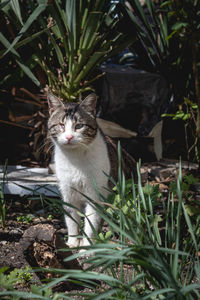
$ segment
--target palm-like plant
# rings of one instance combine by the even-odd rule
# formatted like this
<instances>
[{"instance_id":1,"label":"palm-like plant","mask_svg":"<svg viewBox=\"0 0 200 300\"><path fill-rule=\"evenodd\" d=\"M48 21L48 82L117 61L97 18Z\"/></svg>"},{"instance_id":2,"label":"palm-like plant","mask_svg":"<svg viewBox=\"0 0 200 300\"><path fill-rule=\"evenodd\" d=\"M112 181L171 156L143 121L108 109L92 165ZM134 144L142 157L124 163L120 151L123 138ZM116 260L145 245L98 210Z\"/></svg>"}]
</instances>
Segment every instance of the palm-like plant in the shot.
<instances>
[{"instance_id":1,"label":"palm-like plant","mask_svg":"<svg viewBox=\"0 0 200 300\"><path fill-rule=\"evenodd\" d=\"M92 89L92 82L102 75L95 71L98 65L105 61L111 56L125 48L132 40L131 35L124 35L118 30L120 25L119 19L114 17L112 13L112 6L110 0L82 0L78 1L70 0L63 1L59 0L52 1L42 0L35 1L27 0L25 1L20 0L6 1L1 4L0 11L0 15L3 29L0 33L0 54L2 70L1 75L0 86L8 91L21 78L30 78L39 89L47 86L55 94L65 101L78 101L79 95ZM39 161L44 160L37 149L41 149L41 142L46 134L44 130L44 121L46 125L47 106L44 97L40 95L35 96L35 103L40 111L40 115L36 114L32 117L31 115L29 124L33 125L32 138L33 151ZM23 86L28 81L22 81ZM26 91L30 85L29 81Z\"/></svg>"},{"instance_id":2,"label":"palm-like plant","mask_svg":"<svg viewBox=\"0 0 200 300\"><path fill-rule=\"evenodd\" d=\"M97 66L108 58L126 47L131 42L131 37L123 34L118 31L119 19L112 17L112 6L109 0L98 1L86 0L75 1L71 0L63 1L58 0L52 1L38 1L37 2L16 0L17 8L14 15L14 9L12 1L2 8L5 16L9 18L10 26L17 26L17 33L11 44L1 32L0 41L4 46L4 50L0 52L3 57L11 53L24 72L38 85L44 85L46 83L53 92L65 100L77 99L79 94L91 89L92 82L100 76L92 74ZM34 73L37 64L40 68L40 75L37 77L38 71ZM25 60L23 58L23 53L27 50L27 56ZM29 17L25 17L28 11ZM27 21L23 22L24 18Z\"/></svg>"}]
</instances>

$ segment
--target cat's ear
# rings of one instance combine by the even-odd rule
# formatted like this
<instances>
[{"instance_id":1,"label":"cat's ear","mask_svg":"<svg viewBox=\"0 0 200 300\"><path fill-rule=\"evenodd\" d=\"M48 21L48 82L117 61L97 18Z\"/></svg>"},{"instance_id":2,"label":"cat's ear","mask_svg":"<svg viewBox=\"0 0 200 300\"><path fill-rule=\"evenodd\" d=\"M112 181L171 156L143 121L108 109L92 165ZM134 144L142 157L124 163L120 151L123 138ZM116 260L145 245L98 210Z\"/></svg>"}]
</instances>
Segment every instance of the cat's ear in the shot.
<instances>
[{"instance_id":1,"label":"cat's ear","mask_svg":"<svg viewBox=\"0 0 200 300\"><path fill-rule=\"evenodd\" d=\"M62 102L59 98L52 94L53 93L48 92L47 97L49 109L49 114L51 115L55 110L59 108L64 107L63 103Z\"/></svg>"},{"instance_id":2,"label":"cat's ear","mask_svg":"<svg viewBox=\"0 0 200 300\"><path fill-rule=\"evenodd\" d=\"M84 110L90 114L95 117L96 115L96 108L97 98L96 94L93 93L89 95L80 103L80 107Z\"/></svg>"}]
</instances>

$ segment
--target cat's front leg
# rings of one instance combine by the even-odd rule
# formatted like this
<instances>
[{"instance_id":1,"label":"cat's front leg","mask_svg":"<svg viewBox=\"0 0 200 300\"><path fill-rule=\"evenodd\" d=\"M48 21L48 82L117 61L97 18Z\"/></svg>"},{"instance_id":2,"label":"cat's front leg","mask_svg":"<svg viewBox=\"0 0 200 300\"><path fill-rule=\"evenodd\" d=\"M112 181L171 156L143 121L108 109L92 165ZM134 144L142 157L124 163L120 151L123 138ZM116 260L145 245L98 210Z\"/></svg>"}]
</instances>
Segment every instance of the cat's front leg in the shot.
<instances>
[{"instance_id":1,"label":"cat's front leg","mask_svg":"<svg viewBox=\"0 0 200 300\"><path fill-rule=\"evenodd\" d=\"M80 246L89 246L93 240L96 232L97 233L98 233L99 227L101 221L101 217L98 214L95 208L92 204L88 203L87 202L85 209L84 228L84 235L85 235L80 242Z\"/></svg>"},{"instance_id":2,"label":"cat's front leg","mask_svg":"<svg viewBox=\"0 0 200 300\"><path fill-rule=\"evenodd\" d=\"M76 205L76 208L73 208L67 205L64 205L64 209L66 212L64 216L68 232L68 239L67 244L70 248L77 247L79 246L80 240L78 237L79 233L80 223L80 216L78 213L79 209L80 211L80 207L78 204L78 208Z\"/></svg>"}]
</instances>

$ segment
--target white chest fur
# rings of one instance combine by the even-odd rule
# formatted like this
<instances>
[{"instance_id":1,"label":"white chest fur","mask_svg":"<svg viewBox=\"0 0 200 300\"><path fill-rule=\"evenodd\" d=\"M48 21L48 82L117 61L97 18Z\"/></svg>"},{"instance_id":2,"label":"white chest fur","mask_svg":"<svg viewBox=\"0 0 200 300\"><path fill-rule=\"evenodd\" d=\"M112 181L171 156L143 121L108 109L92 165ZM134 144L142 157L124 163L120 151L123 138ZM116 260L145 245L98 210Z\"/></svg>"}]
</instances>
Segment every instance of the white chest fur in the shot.
<instances>
[{"instance_id":1,"label":"white chest fur","mask_svg":"<svg viewBox=\"0 0 200 300\"><path fill-rule=\"evenodd\" d=\"M107 187L107 178L103 172L109 175L110 171L110 164L107 151L107 149L104 139L98 131L96 138L88 145L84 147L71 149L68 147L62 147L56 144L55 147L55 161L56 173L58 180L59 185L64 201L71 202L69 198L71 198L72 191L75 189L90 197L94 196L94 179L96 184L101 192L105 190L101 187Z\"/></svg>"}]
</instances>

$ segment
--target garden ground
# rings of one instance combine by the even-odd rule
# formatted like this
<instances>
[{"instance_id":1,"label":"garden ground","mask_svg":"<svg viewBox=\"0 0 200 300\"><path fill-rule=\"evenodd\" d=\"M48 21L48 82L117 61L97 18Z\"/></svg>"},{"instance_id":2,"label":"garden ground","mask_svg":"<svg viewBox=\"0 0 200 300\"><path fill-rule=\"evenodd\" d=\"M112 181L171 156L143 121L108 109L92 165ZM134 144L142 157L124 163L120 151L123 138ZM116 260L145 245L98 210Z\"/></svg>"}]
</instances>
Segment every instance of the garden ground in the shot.
<instances>
[{"instance_id":1,"label":"garden ground","mask_svg":"<svg viewBox=\"0 0 200 300\"><path fill-rule=\"evenodd\" d=\"M55 198L46 199L41 197L21 197L14 195L5 195L4 201L6 206L5 211L5 227L0 226L0 268L5 267L10 267L4 274L7 274L16 268L20 269L25 267L36 268L48 268L81 269L87 268L87 264L83 264L83 260L75 260L68 262L63 262L64 258L72 254L72 253L65 245L64 239L67 232L65 228L61 213ZM144 186L148 180L152 186L159 186L159 191L167 198L169 191L169 185L172 189L173 183L177 179L179 162L174 160L165 160L159 162L151 163L146 163L141 166L141 177ZM185 185L185 191L191 195L193 199L199 200L200 196L199 184L194 184L193 180L195 177L199 181L197 170L197 165L192 163L182 162L182 170L183 178L186 178ZM47 271L45 272L40 271L33 274L32 279L22 284L15 284L16 288L22 290L28 290L31 282L41 285L42 282L56 276ZM55 290L60 291L72 292L78 295L80 292L80 286L67 282L65 282L54 287ZM193 204L188 206L191 214L194 208ZM60 248L66 248L66 252L58 252ZM105 223L102 230L106 232L107 228ZM84 292L88 291L88 288L81 291Z\"/></svg>"}]
</instances>

